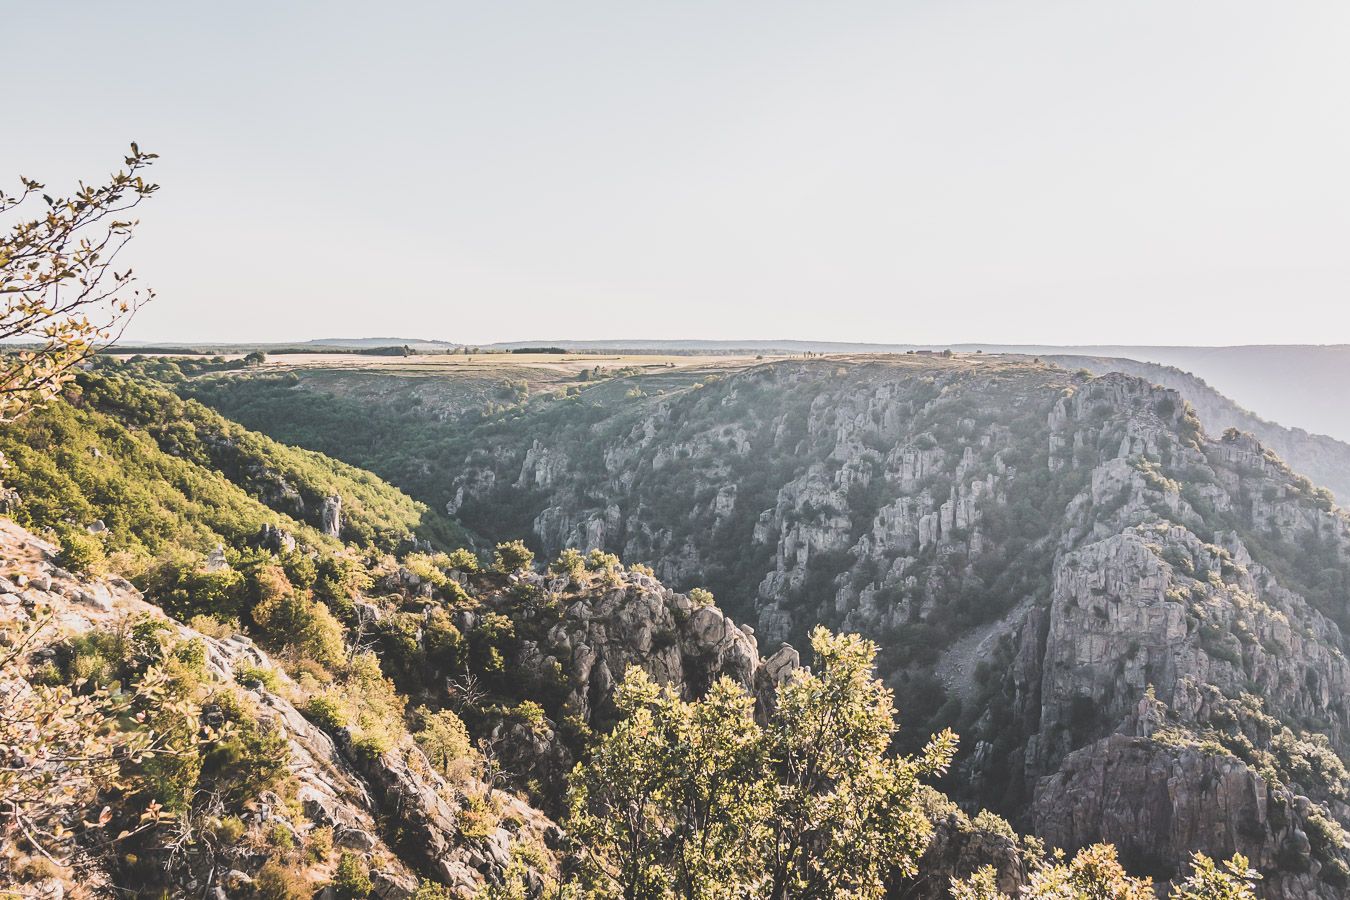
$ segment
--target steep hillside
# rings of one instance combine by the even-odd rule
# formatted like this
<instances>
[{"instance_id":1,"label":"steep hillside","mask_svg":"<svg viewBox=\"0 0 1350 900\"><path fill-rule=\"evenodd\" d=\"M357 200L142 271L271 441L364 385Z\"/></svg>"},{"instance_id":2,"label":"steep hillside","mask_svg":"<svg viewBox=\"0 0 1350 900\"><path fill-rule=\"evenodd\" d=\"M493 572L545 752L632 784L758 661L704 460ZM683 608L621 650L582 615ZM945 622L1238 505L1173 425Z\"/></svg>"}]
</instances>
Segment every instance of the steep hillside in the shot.
<instances>
[{"instance_id":1,"label":"steep hillside","mask_svg":"<svg viewBox=\"0 0 1350 900\"><path fill-rule=\"evenodd\" d=\"M646 562L676 587L706 585L767 644L800 639L817 622L874 636L915 738L939 725L956 724L967 748L949 788L1067 846L1114 840L1132 867L1165 877L1182 869L1187 849L1248 853L1267 875L1265 890L1272 897L1340 896L1350 882L1345 769L1350 737L1343 630L1350 622L1350 522L1321 491L1247 436L1208 437L1179 394L1121 374L1092 378L1020 360L973 357L812 359L751 366L688 386L645 389L642 375L594 387L571 399L533 400L459 433L409 416L415 446L435 446L423 459L422 495L494 538L529 530L542 550L598 546ZM200 396L238 410L264 397L268 415L283 423L289 387L244 381L204 389ZM312 392L303 392L312 427L326 415Z\"/></svg>"},{"instance_id":2,"label":"steep hillside","mask_svg":"<svg viewBox=\"0 0 1350 900\"><path fill-rule=\"evenodd\" d=\"M147 382L83 373L60 400L0 429L0 450L9 465L0 475L6 487L6 510L20 522L71 532L90 532L103 550L146 559L168 549L208 552L218 545L235 548L262 537L264 528L279 529L291 538L334 546L346 540L365 548L391 550L418 540L445 547L464 542L463 532L439 512L431 510L367 472L309 451L287 446L228 421L212 411Z\"/></svg>"},{"instance_id":3,"label":"steep hillside","mask_svg":"<svg viewBox=\"0 0 1350 900\"><path fill-rule=\"evenodd\" d=\"M753 635L697 596L683 596L601 554L563 554L544 576L531 569L481 571L462 556L447 570L414 558L387 577L384 597L355 600L364 624L353 646L363 692L397 697L369 663L362 636L380 647L378 658L431 681L446 678L449 702L474 724L471 733L452 710L420 708L411 715L412 733L392 728L376 744L364 721L349 721L348 685L316 683L314 669L286 651L271 654L244 634L201 616L188 626L169 617L120 578L92 579L59 567L60 549L0 519L0 685L5 821L13 826L0 843L0 887L18 897L197 896L292 900L316 897L433 900L614 896L586 878L579 867L591 849L521 798L527 792L556 805L577 737L609 728L620 672L636 666L682 701L697 701L717 679L743 693L757 721L781 707L791 686L814 683L790 647L761 660ZM1066 864L1016 837L1008 823L984 811L971 817L934 789L918 784L907 827L921 829L911 871L895 873L860 897L946 898L953 879L974 877L997 895L1080 900L1101 896L1152 896L1146 881L1129 883L1111 847L1093 847ZM1187 898L1248 900L1237 888L1247 863L1227 862L1237 877L1188 881ZM1076 880L1074 894L1055 887L1081 866L1101 877L1097 890ZM837 896L804 890L787 896ZM528 561L508 546L514 564Z\"/></svg>"},{"instance_id":4,"label":"steep hillside","mask_svg":"<svg viewBox=\"0 0 1350 900\"><path fill-rule=\"evenodd\" d=\"M1350 445L1334 438L1282 425L1262 418L1221 394L1202 379L1178 368L1128 359L1084 356L1046 356L1042 358L1071 370L1084 368L1098 375L1113 371L1133 375L1176 391L1193 407L1208 433L1218 436L1231 427L1255 435L1265 447L1274 451L1296 471L1307 476L1317 484L1326 487L1339 497L1350 497Z\"/></svg>"},{"instance_id":5,"label":"steep hillside","mask_svg":"<svg viewBox=\"0 0 1350 900\"><path fill-rule=\"evenodd\" d=\"M242 633L221 629L207 618L193 628L167 617L125 581L82 578L58 566L59 549L0 519L0 646L16 647L39 667L26 676L33 684L56 685L69 678L117 676L128 690L151 678L155 666L171 672L172 697L204 724L223 716L239 737L172 752L203 755L185 770L131 764L120 778L139 789L127 796L94 789L86 801L94 811L106 801L117 809L118 822L88 826L76 835L84 851L66 868L20 866L36 882L55 877L94 886L168 890L172 895L214 890L270 898L281 884L311 890L339 876L337 865L344 856L355 858L379 897L407 897L424 877L467 896L489 881L501 882L517 851L526 848L535 877L547 877L559 829L541 813L483 779L482 761L466 742L450 759L434 728L392 737L374 751L339 714L333 687L313 684L312 667L291 678L285 659L270 655ZM497 665L459 660L483 677L483 692L459 705L466 715L493 719L491 747L509 755L493 762L528 765L552 780L554 806L571 757L552 731L563 703L585 722L597 720L619 674L631 663L645 667L658 679L694 695L723 673L768 691L774 679L762 673L755 643L711 607L698 608L641 574L574 580L528 576L509 592L505 578L485 574L464 580L486 609L458 587L467 654L506 652ZM435 636L460 632L436 619L445 609L405 568L393 578L407 589L402 600L359 601L371 636L409 681L424 685L464 672L459 666L425 672L450 657ZM110 852L105 831L130 814L137 796L152 790L172 817L120 841L120 852ZM569 607L534 644L519 599L524 585L565 595ZM548 705L502 707L498 684L517 696L536 696ZM417 650L391 645L410 618L415 608ZM30 878L7 868L20 858L0 852L0 885ZM13 655L5 654L0 693L14 689ZM764 671L784 675L798 660L786 654ZM561 657L562 692L547 690ZM505 658L514 666L509 681L500 667ZM524 785L524 768L510 778Z\"/></svg>"},{"instance_id":6,"label":"steep hillside","mask_svg":"<svg viewBox=\"0 0 1350 900\"><path fill-rule=\"evenodd\" d=\"M202 615L184 626L121 578L89 578L60 567L61 549L0 518L0 696L7 704L0 726L0 749L11 763L0 779L34 835L0 841L0 885L22 897L131 896L455 898L553 896L576 849L551 817L525 800L530 796L562 813L563 781L591 731L612 724L615 685L631 665L687 698L699 697L718 677L729 677L764 705L801 662L789 647L761 660L755 638L702 600L675 593L601 555L564 574L482 572L462 557L449 572L416 560L387 574L377 596L354 599L362 624L353 647L376 647L382 664L395 672L399 693L357 656L361 692L431 702L409 713L410 732L393 723L376 744L365 720L349 719L351 673L330 684L316 681L314 663L260 645L247 635ZM934 831L918 873L895 886L907 898L943 898L950 879L990 865L999 885L1012 892L1025 882L1028 862L1006 824L986 814L972 820L936 791L926 789L921 803ZM50 795L53 777L67 785L59 802ZM12 754L42 742L43 754ZM58 815L66 829L44 831Z\"/></svg>"},{"instance_id":7,"label":"steep hillside","mask_svg":"<svg viewBox=\"0 0 1350 900\"><path fill-rule=\"evenodd\" d=\"M7 826L0 844L0 886L21 896L116 896L311 897L449 898L538 896L561 877L568 847L554 818L566 812L566 777L595 734L614 723L613 689L631 665L692 699L725 675L765 702L801 661L790 647L761 660L754 637L701 597L680 595L604 553L578 558L559 574L537 574L522 549L499 548L499 565L488 570L472 552L433 553L412 535L426 510L373 477L313 454L281 446L149 385L89 375L51 406L4 430L6 500L13 515L60 538L60 546L0 519L0 757ZM937 885L989 862L1015 880L1023 866L1005 835L985 833L935 793L931 805L941 839L925 857L925 873ZM293 503L315 484L349 498L363 527L314 528L260 502Z\"/></svg>"},{"instance_id":8,"label":"steep hillside","mask_svg":"<svg viewBox=\"0 0 1350 900\"><path fill-rule=\"evenodd\" d=\"M69 837L44 842L51 859L28 857L13 843L0 842L0 883L17 888L21 896L60 896L60 885L78 885L85 895L299 897L331 882L347 888L343 872L358 873L379 897L407 897L416 891L422 876L472 893L487 879L501 880L516 844L543 845L552 823L528 806L466 773L454 781L437 772L417 743L405 736L377 754L363 753L346 730L319 727L311 710L302 715L307 690L249 638L203 621L200 631L169 618L123 580L86 579L55 565L59 549L0 519L0 640L32 662L26 678L38 691L58 689L69 678L77 695L110 676L136 695L148 729L167 729L159 710L185 706L191 729L168 731L173 744L155 743L167 754L141 762L129 755L74 800L87 804ZM465 798L481 798L501 812L487 828L469 829ZM9 653L0 680L0 692L11 701L25 691ZM156 819L137 821L137 810L152 799L162 810ZM21 709L16 702L2 734L8 740ZM157 673L168 673L169 683L147 690ZM83 770L66 764L67 778Z\"/></svg>"},{"instance_id":9,"label":"steep hillside","mask_svg":"<svg viewBox=\"0 0 1350 900\"><path fill-rule=\"evenodd\" d=\"M5 820L65 829L0 839L0 885L26 896L57 896L78 883L86 895L306 897L328 884L341 896L410 897L466 897L524 880L533 893L558 873L558 827L522 796L563 811L563 783L591 728L613 719L610 693L630 663L692 697L723 673L770 692L753 640L711 606L700 606L606 556L591 560L591 572L562 578L485 570L472 552L434 553L416 529L438 517L373 476L313 453L284 447L150 385L90 375L46 408L0 431L7 462L3 484L9 514L59 540L59 545L0 519L0 754L9 764L0 781L19 771L32 792L32 817ZM345 498L341 510L329 503L316 527L263 503L303 516L309 494ZM106 757L69 752L115 734ZM58 805L48 784L53 777L69 782L72 796ZM46 722L60 742L36 753ZM785 652L771 670L782 675L798 662Z\"/></svg>"},{"instance_id":10,"label":"steep hillside","mask_svg":"<svg viewBox=\"0 0 1350 900\"><path fill-rule=\"evenodd\" d=\"M680 390L744 367L745 363L714 363L698 360L673 367L658 361L585 356L569 358L500 355L448 364L446 356L395 362L381 367L334 365L289 366L286 360L274 360L265 370L242 372L220 369L200 377L181 361L108 362L114 370L166 380L186 396L198 399L233 419L287 443L307 447L377 472L420 498L444 494L446 469L457 465L472 444L471 430L519 413L524 408L541 409L557 402L583 406L625 395L637 378L648 393ZM441 510L444 500L431 504Z\"/></svg>"}]
</instances>

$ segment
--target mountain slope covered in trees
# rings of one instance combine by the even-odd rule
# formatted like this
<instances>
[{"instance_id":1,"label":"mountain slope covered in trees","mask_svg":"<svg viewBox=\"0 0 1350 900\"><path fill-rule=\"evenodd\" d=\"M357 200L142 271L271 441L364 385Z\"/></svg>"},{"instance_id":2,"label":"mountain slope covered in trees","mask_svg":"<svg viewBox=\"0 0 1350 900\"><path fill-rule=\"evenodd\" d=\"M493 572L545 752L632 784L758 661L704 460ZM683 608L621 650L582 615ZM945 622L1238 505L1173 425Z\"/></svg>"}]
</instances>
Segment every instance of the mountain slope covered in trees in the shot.
<instances>
[{"instance_id":1,"label":"mountain slope covered in trees","mask_svg":"<svg viewBox=\"0 0 1350 900\"><path fill-rule=\"evenodd\" d=\"M945 896L954 877L962 897L991 897L1026 886L1037 897L1068 883L1081 895L1142 896L1146 885L1126 877L1111 848L1088 848L1067 866L1016 840L1012 827L991 813L971 814L908 775L941 771L946 750L930 749L919 763L895 754L888 688L871 680L874 647L858 639L814 635L814 675L801 668L799 649L760 640L717 608L707 590L671 591L645 565L624 566L614 554L561 549L544 568L520 542L499 543L491 561L466 549L443 553L416 532L435 518L399 492L342 464L272 443L156 387L93 374L4 434L10 515L60 541L56 547L10 524L1 528L0 623L5 645L3 683L22 700L0 731L5 746L26 746L33 733L4 730L28 716L88 724L45 737L60 752L85 735L103 734L86 757L23 754L18 771L28 789L20 821L39 829L0 854L8 881L34 893L74 882L99 891L302 898L327 885L337 897L614 896L628 892L638 871L643 896L681 896L691 876L753 896L825 897ZM1273 797L1288 798L1283 827L1321 837L1302 868L1269 852L1270 832L1247 829L1243 845L1275 897L1331 896L1328 807L1294 792L1280 765L1332 765L1293 746L1271 763ZM748 846L711 820L685 821L672 791L702 791L706 781L668 782L656 794L616 776L643 768L662 778L702 771L746 786L741 799L712 795L717 816L751 816L758 837ZM274 509L295 501L277 478L300 493L336 491L364 527L316 525ZM660 741L623 746L649 723L705 723L704 755L675 766ZM1194 765L1216 751L1190 749L1188 720L1137 735L1134 749ZM1222 851L1224 845L1199 832L1177 839L1174 867L1142 872L1138 847L1124 846L1124 861L1138 874L1183 878L1193 850ZM650 802L638 847L609 829L613 804L631 809L633 786ZM1194 877L1209 898L1246 880L1243 860L1230 872L1201 860ZM811 778L770 787L799 749L829 747ZM704 827L702 856L672 855L667 837ZM983 771L963 763L948 780L968 797ZM814 723L857 722L823 745L808 739ZM72 787L59 809L39 786L55 775ZM924 743L923 715L909 714L902 736ZM876 846L872 864L855 866L860 840ZM780 880L761 861L789 850ZM1248 765L1226 751L1217 758L1239 776ZM909 685L898 695L902 712L922 693ZM1073 849L1099 837L1069 833L1061 842ZM881 661L893 683L901 682L893 658ZM636 399L618 382L605 395Z\"/></svg>"},{"instance_id":2,"label":"mountain slope covered in trees","mask_svg":"<svg viewBox=\"0 0 1350 900\"><path fill-rule=\"evenodd\" d=\"M314 542L348 540L360 546L390 550L415 540L443 546L464 542L464 535L452 522L364 471L306 450L285 446L231 422L199 404L183 400L153 383L86 373L66 389L63 399L0 429L0 448L9 462L3 481L18 497L11 510L18 520L79 533L101 519L96 538L109 551L147 557L169 547L207 552L220 543L231 547L256 536L267 525ZM324 532L324 504L336 513L337 534Z\"/></svg>"},{"instance_id":3,"label":"mountain slope covered in trees","mask_svg":"<svg viewBox=\"0 0 1350 900\"><path fill-rule=\"evenodd\" d=\"M644 562L678 588L705 585L770 648L785 639L799 646L815 623L869 635L882 647L878 668L901 697L910 724L900 741L912 750L928 732L953 724L966 740L946 785L956 797L999 810L1021 826L1068 847L1113 840L1132 869L1164 877L1182 871L1191 848L1222 856L1239 849L1259 863L1270 896L1337 896L1350 876L1344 805L1347 723L1344 703L1349 523L1328 494L1243 434L1208 436L1180 395L1130 376L1076 374L1023 359L959 356L814 359L753 365L691 384L658 386L641 373L558 395L530 397L481 421L449 423L398 405L399 379L385 383L391 438L364 450L373 462L428 447L424 455L393 460L389 472L417 472L403 485L493 539L528 532L539 551L596 547ZM263 429L285 431L293 402L304 400L307 428L340 455L343 397L264 378L234 378L185 384L186 391Z\"/></svg>"}]
</instances>

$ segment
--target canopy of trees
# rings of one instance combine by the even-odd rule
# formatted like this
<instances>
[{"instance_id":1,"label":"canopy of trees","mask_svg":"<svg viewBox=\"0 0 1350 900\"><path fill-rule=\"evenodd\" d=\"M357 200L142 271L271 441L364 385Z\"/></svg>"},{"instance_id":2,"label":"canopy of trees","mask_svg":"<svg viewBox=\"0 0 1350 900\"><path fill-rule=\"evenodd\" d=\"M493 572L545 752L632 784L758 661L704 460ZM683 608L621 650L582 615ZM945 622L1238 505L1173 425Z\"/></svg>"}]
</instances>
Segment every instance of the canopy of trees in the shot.
<instances>
[{"instance_id":1,"label":"canopy of trees","mask_svg":"<svg viewBox=\"0 0 1350 900\"><path fill-rule=\"evenodd\" d=\"M704 699L688 702L631 667L617 693L622 719L572 775L570 828L577 842L586 897L632 900L747 898L808 900L881 898L903 878L915 876L932 832L922 779L946 771L957 742L951 731L935 735L917 757L897 756L889 750L896 727L892 693L874 677L875 645L855 635L834 635L818 627L811 636L815 667L794 671L778 688L767 715L756 718L756 699L728 678L717 681ZM1085 848L1069 861L1031 840L1024 851L1031 877L1019 896L1032 900L1154 900L1152 881L1127 875L1109 844ZM1240 855L1221 865L1197 855L1193 874L1171 892L1173 900L1250 900L1255 874ZM997 900L1004 897L989 867L951 883L953 900Z\"/></svg>"}]
</instances>

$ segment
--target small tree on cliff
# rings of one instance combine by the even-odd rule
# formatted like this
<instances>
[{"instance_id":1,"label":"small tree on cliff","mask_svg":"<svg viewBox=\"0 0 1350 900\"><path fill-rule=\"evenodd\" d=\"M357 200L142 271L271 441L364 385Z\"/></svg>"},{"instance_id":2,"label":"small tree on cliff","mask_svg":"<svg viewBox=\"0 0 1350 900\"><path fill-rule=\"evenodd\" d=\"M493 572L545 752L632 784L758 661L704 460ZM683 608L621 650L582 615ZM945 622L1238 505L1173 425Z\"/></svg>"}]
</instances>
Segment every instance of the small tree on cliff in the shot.
<instances>
[{"instance_id":1,"label":"small tree on cliff","mask_svg":"<svg viewBox=\"0 0 1350 900\"><path fill-rule=\"evenodd\" d=\"M499 571L505 573L512 573L528 569L533 565L534 555L522 541L516 540L508 542L502 542L497 544L494 551L494 567Z\"/></svg>"},{"instance_id":2,"label":"small tree on cliff","mask_svg":"<svg viewBox=\"0 0 1350 900\"><path fill-rule=\"evenodd\" d=\"M141 176L157 155L143 152L133 143L121 169L102 186L80 185L69 197L44 194L44 184L21 176L18 194L0 193L0 215L13 219L7 231L0 230L0 340L21 343L23 347L0 355L0 421L9 421L56 394L71 376L73 368L101 348L115 341L138 308L153 297L153 291L135 289L132 270L116 270L117 256L131 239L136 222L127 215L158 188Z\"/></svg>"}]
</instances>

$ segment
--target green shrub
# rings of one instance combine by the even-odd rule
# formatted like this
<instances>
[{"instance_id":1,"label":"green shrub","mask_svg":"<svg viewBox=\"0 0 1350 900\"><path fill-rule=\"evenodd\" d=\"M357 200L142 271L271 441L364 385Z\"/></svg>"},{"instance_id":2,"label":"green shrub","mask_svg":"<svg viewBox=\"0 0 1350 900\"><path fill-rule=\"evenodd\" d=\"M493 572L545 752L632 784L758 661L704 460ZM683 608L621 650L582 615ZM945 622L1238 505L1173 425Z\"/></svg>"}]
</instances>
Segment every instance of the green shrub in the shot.
<instances>
[{"instance_id":1,"label":"green shrub","mask_svg":"<svg viewBox=\"0 0 1350 900\"><path fill-rule=\"evenodd\" d=\"M270 846L284 853L288 853L296 848L296 839L294 834L288 826L278 822L272 826L267 835L267 841Z\"/></svg>"},{"instance_id":2,"label":"green shrub","mask_svg":"<svg viewBox=\"0 0 1350 900\"><path fill-rule=\"evenodd\" d=\"M316 595L326 600L340 604L346 604L360 592L369 588L371 583L371 577L363 565L344 556L330 555L322 555L316 565L317 571L313 589Z\"/></svg>"},{"instance_id":3,"label":"green shrub","mask_svg":"<svg viewBox=\"0 0 1350 900\"><path fill-rule=\"evenodd\" d=\"M363 731L352 740L352 749L358 756L370 760L378 759L390 750L393 745L393 740L388 734L378 731Z\"/></svg>"},{"instance_id":4,"label":"green shrub","mask_svg":"<svg viewBox=\"0 0 1350 900\"><path fill-rule=\"evenodd\" d=\"M417 716L419 728L414 735L415 740L435 769L445 777L455 777L471 770L476 762L476 758L467 728L461 718L450 710L431 711L421 710Z\"/></svg>"},{"instance_id":5,"label":"green shrub","mask_svg":"<svg viewBox=\"0 0 1350 900\"><path fill-rule=\"evenodd\" d=\"M450 889L442 885L423 879L410 900L455 900L455 896Z\"/></svg>"},{"instance_id":6,"label":"green shrub","mask_svg":"<svg viewBox=\"0 0 1350 900\"><path fill-rule=\"evenodd\" d=\"M606 572L617 570L620 566L620 561L617 555L605 552L599 549L592 549L586 558L586 566L589 570Z\"/></svg>"},{"instance_id":7,"label":"green shrub","mask_svg":"<svg viewBox=\"0 0 1350 900\"><path fill-rule=\"evenodd\" d=\"M369 876L368 866L362 858L352 853L343 853L340 858L330 885L339 900L360 900L369 896L374 891L374 886Z\"/></svg>"},{"instance_id":8,"label":"green shrub","mask_svg":"<svg viewBox=\"0 0 1350 900\"><path fill-rule=\"evenodd\" d=\"M274 670L257 666L246 662L242 662L235 665L234 674L236 682L245 687L252 688L262 687L275 694L279 687L278 676Z\"/></svg>"},{"instance_id":9,"label":"green shrub","mask_svg":"<svg viewBox=\"0 0 1350 900\"><path fill-rule=\"evenodd\" d=\"M318 863L326 860L333 849L333 829L329 826L319 826L312 829L307 838L305 852L305 858L312 863Z\"/></svg>"},{"instance_id":10,"label":"green shrub","mask_svg":"<svg viewBox=\"0 0 1350 900\"><path fill-rule=\"evenodd\" d=\"M715 602L715 598L711 591L701 587L697 587L690 590L687 595L688 599L698 608L712 606Z\"/></svg>"},{"instance_id":11,"label":"green shrub","mask_svg":"<svg viewBox=\"0 0 1350 900\"><path fill-rule=\"evenodd\" d=\"M60 561L64 567L78 572L95 573L100 572L107 558L103 542L96 536L76 526L70 526L63 523L55 528L61 546Z\"/></svg>"},{"instance_id":12,"label":"green shrub","mask_svg":"<svg viewBox=\"0 0 1350 900\"><path fill-rule=\"evenodd\" d=\"M181 620L186 620L203 615L222 621L242 618L247 593L244 576L231 567L211 572L204 569L200 555L180 552L175 552L157 562L143 577L141 586L147 595L167 612Z\"/></svg>"},{"instance_id":13,"label":"green shrub","mask_svg":"<svg viewBox=\"0 0 1350 900\"><path fill-rule=\"evenodd\" d=\"M252 618L267 637L279 645L296 647L308 658L330 669L339 664L345 657L344 633L341 625L324 604L313 600L305 590L295 588L280 566L266 565L250 577L258 599L252 610Z\"/></svg>"},{"instance_id":14,"label":"green shrub","mask_svg":"<svg viewBox=\"0 0 1350 900\"><path fill-rule=\"evenodd\" d=\"M576 548L566 548L560 554L558 558L551 563L549 568L550 572L559 575L565 575L575 578L584 572L586 568L586 559Z\"/></svg>"},{"instance_id":15,"label":"green shrub","mask_svg":"<svg viewBox=\"0 0 1350 900\"><path fill-rule=\"evenodd\" d=\"M98 686L107 686L123 677L123 668L130 656L128 635L122 630L91 631L92 632L72 638L69 643L70 656L66 666L69 681L77 684L87 680Z\"/></svg>"},{"instance_id":16,"label":"green shrub","mask_svg":"<svg viewBox=\"0 0 1350 900\"><path fill-rule=\"evenodd\" d=\"M272 858L267 861L254 878L247 895L256 900L308 900L313 894L312 886L290 867Z\"/></svg>"},{"instance_id":17,"label":"green shrub","mask_svg":"<svg viewBox=\"0 0 1350 900\"><path fill-rule=\"evenodd\" d=\"M470 607L474 605L474 600L460 584L451 579L441 590L441 595L447 605L457 608Z\"/></svg>"},{"instance_id":18,"label":"green shrub","mask_svg":"<svg viewBox=\"0 0 1350 900\"><path fill-rule=\"evenodd\" d=\"M260 722L236 691L227 689L214 694L207 705L215 706L231 728L227 737L210 745L204 754L200 787L216 793L226 802L243 802L274 786L289 773L289 746L285 734L274 726Z\"/></svg>"},{"instance_id":19,"label":"green shrub","mask_svg":"<svg viewBox=\"0 0 1350 900\"><path fill-rule=\"evenodd\" d=\"M309 719L326 730L333 731L346 727L347 721L339 703L327 695L319 694L310 698L306 705L304 712Z\"/></svg>"},{"instance_id":20,"label":"green shrub","mask_svg":"<svg viewBox=\"0 0 1350 900\"><path fill-rule=\"evenodd\" d=\"M534 555L522 541L521 540L497 543L494 553L494 566L499 572L510 573L528 569L533 565Z\"/></svg>"},{"instance_id":21,"label":"green shrub","mask_svg":"<svg viewBox=\"0 0 1350 900\"><path fill-rule=\"evenodd\" d=\"M219 821L212 829L216 842L223 847L233 847L242 839L247 829L245 824L239 816L227 816Z\"/></svg>"},{"instance_id":22,"label":"green shrub","mask_svg":"<svg viewBox=\"0 0 1350 900\"><path fill-rule=\"evenodd\" d=\"M438 554L434 556L424 553L410 553L403 559L403 566L414 576L438 589L443 588L450 580L442 569L442 564L448 568L449 558L444 554Z\"/></svg>"},{"instance_id":23,"label":"green shrub","mask_svg":"<svg viewBox=\"0 0 1350 900\"><path fill-rule=\"evenodd\" d=\"M203 614L198 614L191 617L188 621L188 626L193 630L207 636L222 640L227 639L238 633L241 629L237 620L222 620Z\"/></svg>"},{"instance_id":24,"label":"green shrub","mask_svg":"<svg viewBox=\"0 0 1350 900\"><path fill-rule=\"evenodd\" d=\"M547 727L547 722L545 710L540 704L531 700L523 700L511 711L513 715L521 720L533 731L537 733L544 731Z\"/></svg>"},{"instance_id":25,"label":"green shrub","mask_svg":"<svg viewBox=\"0 0 1350 900\"><path fill-rule=\"evenodd\" d=\"M480 569L480 564L476 555L466 548L459 548L447 554L450 569L471 573L477 573Z\"/></svg>"},{"instance_id":26,"label":"green shrub","mask_svg":"<svg viewBox=\"0 0 1350 900\"><path fill-rule=\"evenodd\" d=\"M492 797L486 794L471 794L466 797L459 824L461 835L468 840L483 840L495 832L500 822L500 812Z\"/></svg>"},{"instance_id":27,"label":"green shrub","mask_svg":"<svg viewBox=\"0 0 1350 900\"><path fill-rule=\"evenodd\" d=\"M174 657L190 670L200 674L205 674L207 653L205 642L200 638L193 638L179 644L174 650Z\"/></svg>"}]
</instances>

